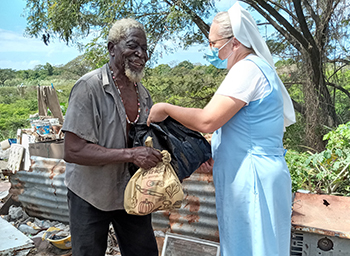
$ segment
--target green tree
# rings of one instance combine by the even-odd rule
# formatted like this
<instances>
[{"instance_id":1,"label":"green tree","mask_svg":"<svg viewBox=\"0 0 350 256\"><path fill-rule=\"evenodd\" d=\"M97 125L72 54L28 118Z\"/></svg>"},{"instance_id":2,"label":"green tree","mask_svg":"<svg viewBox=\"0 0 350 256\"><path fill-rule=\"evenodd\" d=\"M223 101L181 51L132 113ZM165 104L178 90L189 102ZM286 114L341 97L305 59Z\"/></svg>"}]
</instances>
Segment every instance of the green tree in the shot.
<instances>
[{"instance_id":1,"label":"green tree","mask_svg":"<svg viewBox=\"0 0 350 256\"><path fill-rule=\"evenodd\" d=\"M316 0L312 1L288 0L275 1L253 0L243 0L258 12L266 21L276 29L277 33L268 40L272 52L277 53L284 59L291 59L295 65L294 74L285 81L294 86L301 86L303 97L301 101L293 100L295 109L302 114L306 124L307 145L321 152L324 148L325 144L322 138L327 131L324 127L336 127L340 121L336 112L335 95L345 94L349 101L350 91L334 81L335 76L349 65L349 54L350 46L348 42L350 32L349 27L349 1L335 0ZM329 74L329 62L334 64L334 71Z\"/></svg>"},{"instance_id":2,"label":"green tree","mask_svg":"<svg viewBox=\"0 0 350 256\"><path fill-rule=\"evenodd\" d=\"M48 75L47 76L47 72L45 68L45 65L43 65L39 64L34 67L33 72L30 73L30 79L34 80L39 79L46 79Z\"/></svg>"},{"instance_id":3,"label":"green tree","mask_svg":"<svg viewBox=\"0 0 350 256\"><path fill-rule=\"evenodd\" d=\"M348 1L338 0L282 0L276 1L254 0L243 0L259 13L265 21L261 24L271 25L276 33L267 40L271 51L281 57L291 59L297 68L293 76L287 77L286 82L290 84L292 91L294 87L300 87L303 96L301 100L293 99L294 106L304 120L307 145L319 151L323 151L325 144L321 137L326 133L325 127L336 127L339 122L336 104L336 95L343 94L350 98L349 90L341 86L334 79L339 72L349 64L349 23L350 19ZM92 67L100 66L108 59L105 44L109 27L115 20L124 17L133 17L144 24L148 37L150 54L153 60L157 60L157 54L153 51L157 45L161 51L171 51L163 41L170 40L177 42L179 47L185 48L193 43L203 43L208 36L209 26L205 21L215 10L214 0L175 0L129 1L101 0L97 1L87 0L70 1L66 0L27 0L27 27L26 31L28 35L41 38L47 44L53 35L63 40L68 44L86 37L92 30L100 32L92 42L87 45L87 56ZM326 73L328 63L333 63L335 67L331 75Z\"/></svg>"},{"instance_id":4,"label":"green tree","mask_svg":"<svg viewBox=\"0 0 350 256\"><path fill-rule=\"evenodd\" d=\"M167 0L145 1L142 0L130 1L101 0L97 1L87 0L83 1L55 0L27 0L26 10L27 12L27 24L26 33L30 36L43 39L44 43L48 44L54 35L68 44L73 43L85 38L92 30L100 32L97 36L91 43L87 45L88 49L95 53L90 57L98 55L100 58L94 60L97 64L101 58L106 57L105 42L100 42L99 38L106 39L110 25L117 19L128 17L132 17L143 23L148 34L148 38L150 55L153 55L154 50L157 45L164 50L170 50L167 46L161 43L165 40L172 39L178 41L179 47L186 47L194 43L201 43L208 37L209 25L203 20L211 15L214 8L214 1L208 0ZM176 40L180 34L182 40Z\"/></svg>"},{"instance_id":5,"label":"green tree","mask_svg":"<svg viewBox=\"0 0 350 256\"><path fill-rule=\"evenodd\" d=\"M47 75L50 76L52 76L54 73L54 68L50 63L46 63L44 67L44 71L45 70Z\"/></svg>"},{"instance_id":6,"label":"green tree","mask_svg":"<svg viewBox=\"0 0 350 256\"><path fill-rule=\"evenodd\" d=\"M16 72L16 76L19 78L23 79L24 80L29 79L30 75L30 70L20 70Z\"/></svg>"},{"instance_id":7,"label":"green tree","mask_svg":"<svg viewBox=\"0 0 350 256\"><path fill-rule=\"evenodd\" d=\"M71 61L64 65L61 69L65 71L66 72L72 73L78 76L79 77L85 74L89 71L91 70L91 66L89 66L87 62L84 58L84 55L81 55L75 58Z\"/></svg>"},{"instance_id":8,"label":"green tree","mask_svg":"<svg viewBox=\"0 0 350 256\"><path fill-rule=\"evenodd\" d=\"M189 73L194 67L194 66L191 62L187 61L183 61L174 67L171 71L172 74L177 75L184 75Z\"/></svg>"},{"instance_id":9,"label":"green tree","mask_svg":"<svg viewBox=\"0 0 350 256\"><path fill-rule=\"evenodd\" d=\"M5 81L9 80L13 78L15 78L16 74L15 75L15 70L9 69L0 69L0 85L4 87Z\"/></svg>"},{"instance_id":10,"label":"green tree","mask_svg":"<svg viewBox=\"0 0 350 256\"><path fill-rule=\"evenodd\" d=\"M152 73L155 75L162 76L169 74L171 71L171 67L167 64L163 64L159 65L153 69Z\"/></svg>"},{"instance_id":11,"label":"green tree","mask_svg":"<svg viewBox=\"0 0 350 256\"><path fill-rule=\"evenodd\" d=\"M172 69L167 65L160 65L156 68L147 70L145 78L143 82L152 95L154 102L166 101L166 102L186 107L197 107L202 108L208 103L219 85L227 73L227 70L220 70L216 69L217 73L211 74L207 73L207 66L195 66L187 61L185 61L180 63Z\"/></svg>"}]
</instances>

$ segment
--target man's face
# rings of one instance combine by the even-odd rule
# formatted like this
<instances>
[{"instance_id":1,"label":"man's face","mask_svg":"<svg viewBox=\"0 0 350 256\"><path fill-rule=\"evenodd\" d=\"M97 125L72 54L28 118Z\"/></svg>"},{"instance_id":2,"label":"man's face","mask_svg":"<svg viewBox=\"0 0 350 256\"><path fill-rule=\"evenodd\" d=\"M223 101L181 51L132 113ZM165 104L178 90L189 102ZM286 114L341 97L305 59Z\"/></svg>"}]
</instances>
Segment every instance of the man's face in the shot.
<instances>
[{"instance_id":1,"label":"man's face","mask_svg":"<svg viewBox=\"0 0 350 256\"><path fill-rule=\"evenodd\" d=\"M114 62L115 66L118 67L122 66L125 71L125 75L133 82L140 82L144 74L143 72L145 65L148 60L147 47L147 42L146 37L144 33L141 29L135 28L131 28L126 32L126 37L114 46L115 55Z\"/></svg>"}]
</instances>

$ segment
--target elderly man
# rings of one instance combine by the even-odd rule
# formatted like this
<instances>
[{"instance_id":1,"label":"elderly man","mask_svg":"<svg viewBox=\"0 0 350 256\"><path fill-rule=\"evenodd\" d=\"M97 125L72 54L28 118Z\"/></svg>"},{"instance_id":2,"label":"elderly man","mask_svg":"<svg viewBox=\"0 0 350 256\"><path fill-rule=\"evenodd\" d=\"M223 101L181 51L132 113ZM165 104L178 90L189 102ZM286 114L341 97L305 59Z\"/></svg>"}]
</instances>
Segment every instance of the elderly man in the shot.
<instances>
[{"instance_id":1,"label":"elderly man","mask_svg":"<svg viewBox=\"0 0 350 256\"><path fill-rule=\"evenodd\" d=\"M128 133L131 126L137 122L146 122L149 110L153 104L148 91L140 83L145 65L148 59L146 35L143 26L138 22L132 19L123 19L116 22L110 30L108 40L109 62L102 67L83 76L76 83L71 92L63 129L65 133L65 154L64 159L67 163L65 180L68 190L68 199L73 256L80 256L90 255L94 256L105 255L109 227L112 222L122 255L127 256L137 256L141 255L158 256L158 250L151 223L151 215L141 216L128 215L125 211L123 206L124 190L131 175L129 167L133 164L146 169L153 167L163 158L160 153L152 148L144 147L131 148L128 139Z\"/></svg>"}]
</instances>

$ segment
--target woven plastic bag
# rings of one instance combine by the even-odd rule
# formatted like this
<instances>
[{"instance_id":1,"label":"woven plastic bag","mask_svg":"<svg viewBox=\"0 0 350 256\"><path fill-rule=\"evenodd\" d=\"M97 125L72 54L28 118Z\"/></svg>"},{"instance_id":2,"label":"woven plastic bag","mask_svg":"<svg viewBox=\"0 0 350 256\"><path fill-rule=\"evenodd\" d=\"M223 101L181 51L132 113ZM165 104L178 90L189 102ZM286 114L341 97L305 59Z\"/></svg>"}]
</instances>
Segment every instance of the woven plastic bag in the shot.
<instances>
[{"instance_id":1,"label":"woven plastic bag","mask_svg":"<svg viewBox=\"0 0 350 256\"><path fill-rule=\"evenodd\" d=\"M128 214L139 215L146 215L159 210L167 210L176 208L180 208L184 195L181 184L174 170L170 163L171 159L170 153L165 150L161 151L162 156L162 162L159 162L155 167L146 170L139 168L129 181L124 192L124 208ZM144 145L153 147L152 138L148 137Z\"/></svg>"}]
</instances>

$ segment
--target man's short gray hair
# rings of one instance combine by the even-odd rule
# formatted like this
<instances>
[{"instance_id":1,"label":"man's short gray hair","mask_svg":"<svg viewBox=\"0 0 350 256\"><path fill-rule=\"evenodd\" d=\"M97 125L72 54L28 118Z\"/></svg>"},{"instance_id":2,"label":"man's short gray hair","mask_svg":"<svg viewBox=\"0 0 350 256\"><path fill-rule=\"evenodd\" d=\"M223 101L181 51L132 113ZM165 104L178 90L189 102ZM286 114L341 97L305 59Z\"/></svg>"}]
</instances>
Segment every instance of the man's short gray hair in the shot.
<instances>
[{"instance_id":1,"label":"man's short gray hair","mask_svg":"<svg viewBox=\"0 0 350 256\"><path fill-rule=\"evenodd\" d=\"M111 42L114 44L118 43L121 39L126 37L126 33L128 29L133 28L138 28L142 30L146 35L143 25L137 21L131 18L126 18L119 20L114 23L109 32L108 39L107 43Z\"/></svg>"},{"instance_id":2,"label":"man's short gray hair","mask_svg":"<svg viewBox=\"0 0 350 256\"><path fill-rule=\"evenodd\" d=\"M218 12L212 21L218 23L220 28L219 29L218 34L225 38L229 37L234 36L230 19L228 12Z\"/></svg>"}]
</instances>

